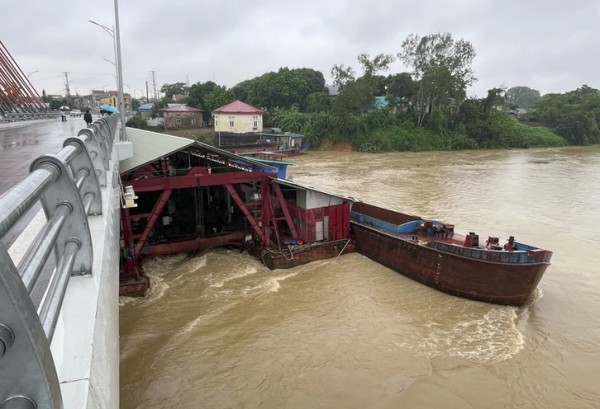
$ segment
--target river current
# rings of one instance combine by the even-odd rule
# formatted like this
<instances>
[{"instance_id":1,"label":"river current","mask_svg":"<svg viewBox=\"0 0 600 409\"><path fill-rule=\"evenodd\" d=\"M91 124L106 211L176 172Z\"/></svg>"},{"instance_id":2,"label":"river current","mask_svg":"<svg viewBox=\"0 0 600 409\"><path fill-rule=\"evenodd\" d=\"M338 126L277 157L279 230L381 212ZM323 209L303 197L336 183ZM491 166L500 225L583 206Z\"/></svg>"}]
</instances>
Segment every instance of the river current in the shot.
<instances>
[{"instance_id":1,"label":"river current","mask_svg":"<svg viewBox=\"0 0 600 409\"><path fill-rule=\"evenodd\" d=\"M287 270L269 270L247 254L223 249L192 258L182 255L158 258L145 263L153 287L146 298L122 298L120 307L121 387L121 408L518 408L600 408L600 271L600 147L552 149L368 154L316 150L294 158L287 175L298 183L359 199L365 202L455 224L458 232L476 231L483 240L489 235L504 239L513 234L517 240L554 251L553 261L539 284L534 301L521 308L498 306L458 298L430 289L355 253Z\"/></svg>"}]
</instances>

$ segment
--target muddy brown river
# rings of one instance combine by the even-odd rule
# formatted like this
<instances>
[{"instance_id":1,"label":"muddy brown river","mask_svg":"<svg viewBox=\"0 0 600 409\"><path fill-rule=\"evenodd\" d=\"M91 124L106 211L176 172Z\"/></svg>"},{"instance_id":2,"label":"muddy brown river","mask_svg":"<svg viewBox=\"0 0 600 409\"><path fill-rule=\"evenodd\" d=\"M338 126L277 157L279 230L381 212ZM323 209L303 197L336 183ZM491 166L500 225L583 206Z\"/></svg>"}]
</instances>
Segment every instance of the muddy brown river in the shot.
<instances>
[{"instance_id":1,"label":"muddy brown river","mask_svg":"<svg viewBox=\"0 0 600 409\"><path fill-rule=\"evenodd\" d=\"M197 257L174 256L155 259L145 264L153 282L150 294L143 299L122 298L120 307L121 385L121 408L311 408L600 408L600 147L558 149L370 154L315 151L293 158L287 174L296 182L359 199L365 202L452 223L462 232L475 231L482 237L515 235L516 240L555 251L551 264L541 282L532 303L522 308L497 306L454 297L425 287L356 253L291 269L270 271L248 255L232 250L219 250Z\"/></svg>"}]
</instances>

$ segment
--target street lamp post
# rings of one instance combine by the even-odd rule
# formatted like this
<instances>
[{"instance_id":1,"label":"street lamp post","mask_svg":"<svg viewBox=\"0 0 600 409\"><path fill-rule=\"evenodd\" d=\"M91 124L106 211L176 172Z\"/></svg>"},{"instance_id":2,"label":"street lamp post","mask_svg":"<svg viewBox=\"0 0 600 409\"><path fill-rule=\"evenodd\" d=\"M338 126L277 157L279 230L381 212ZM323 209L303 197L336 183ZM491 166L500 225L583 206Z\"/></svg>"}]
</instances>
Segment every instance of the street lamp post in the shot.
<instances>
[{"instance_id":1,"label":"street lamp post","mask_svg":"<svg viewBox=\"0 0 600 409\"><path fill-rule=\"evenodd\" d=\"M96 22L92 20L87 20L91 23L103 29L106 33L110 35L113 40L114 61L109 60L105 58L104 59L104 60L109 62L115 66L115 79L117 82L117 90L118 88L118 67L116 62L117 60L117 49L115 35L114 26L111 28Z\"/></svg>"},{"instance_id":2,"label":"street lamp post","mask_svg":"<svg viewBox=\"0 0 600 409\"><path fill-rule=\"evenodd\" d=\"M127 141L126 135L125 108L123 90L123 85L122 62L121 58L120 35L119 21L118 6L118 0L114 0L116 38L115 39L117 54L117 61L119 89L119 95L121 118L121 126L122 130L121 141Z\"/></svg>"},{"instance_id":3,"label":"street lamp post","mask_svg":"<svg viewBox=\"0 0 600 409\"><path fill-rule=\"evenodd\" d=\"M121 141L127 141L126 132L125 107L123 89L122 62L121 59L120 36L119 24L118 5L118 0L114 0L115 24L112 29L96 22L91 20L89 22L100 27L110 35L113 39L113 44L115 56L115 63L117 74L118 95L119 103L119 110L121 117Z\"/></svg>"}]
</instances>

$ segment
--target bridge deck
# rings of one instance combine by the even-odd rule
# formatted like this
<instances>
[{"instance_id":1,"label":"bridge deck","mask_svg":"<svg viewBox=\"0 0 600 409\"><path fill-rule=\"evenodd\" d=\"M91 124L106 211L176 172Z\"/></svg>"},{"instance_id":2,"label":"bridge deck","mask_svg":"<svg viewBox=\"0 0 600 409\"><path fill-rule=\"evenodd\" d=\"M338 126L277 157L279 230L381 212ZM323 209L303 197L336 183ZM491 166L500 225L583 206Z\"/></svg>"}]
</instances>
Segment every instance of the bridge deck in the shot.
<instances>
[{"instance_id":1,"label":"bridge deck","mask_svg":"<svg viewBox=\"0 0 600 409\"><path fill-rule=\"evenodd\" d=\"M12 123L10 127L0 123L0 195L7 191L25 177L29 172L29 167L34 159L44 154L58 152L62 147L64 140L71 136L75 136L80 129L86 126L82 118L69 118L67 122L61 122L60 118L56 119L34 122ZM23 218L2 241L8 248L31 220L34 214L42 208L38 205Z\"/></svg>"}]
</instances>

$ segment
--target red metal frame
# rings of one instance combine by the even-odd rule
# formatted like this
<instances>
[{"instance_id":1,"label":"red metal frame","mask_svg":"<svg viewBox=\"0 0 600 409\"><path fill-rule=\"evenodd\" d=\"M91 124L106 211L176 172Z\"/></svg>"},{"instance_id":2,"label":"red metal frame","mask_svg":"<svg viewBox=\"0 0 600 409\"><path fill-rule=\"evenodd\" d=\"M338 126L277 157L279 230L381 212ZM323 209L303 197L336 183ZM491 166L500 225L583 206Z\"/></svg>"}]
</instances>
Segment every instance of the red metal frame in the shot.
<instances>
[{"instance_id":1,"label":"red metal frame","mask_svg":"<svg viewBox=\"0 0 600 409\"><path fill-rule=\"evenodd\" d=\"M157 220L169 198L172 192L173 191L169 189L162 192L153 209L152 214L150 217L142 235L138 241L135 248L135 252L136 258L140 254L149 236L155 225Z\"/></svg>"},{"instance_id":2,"label":"red metal frame","mask_svg":"<svg viewBox=\"0 0 600 409\"><path fill-rule=\"evenodd\" d=\"M209 173L207 168L203 167L192 167L186 175L178 176L155 177L133 180L124 181L125 185L133 187L135 191L139 193L157 191L202 187L215 186L223 186L229 184L234 184L258 182L266 181L270 174L255 172L237 172Z\"/></svg>"}]
</instances>

